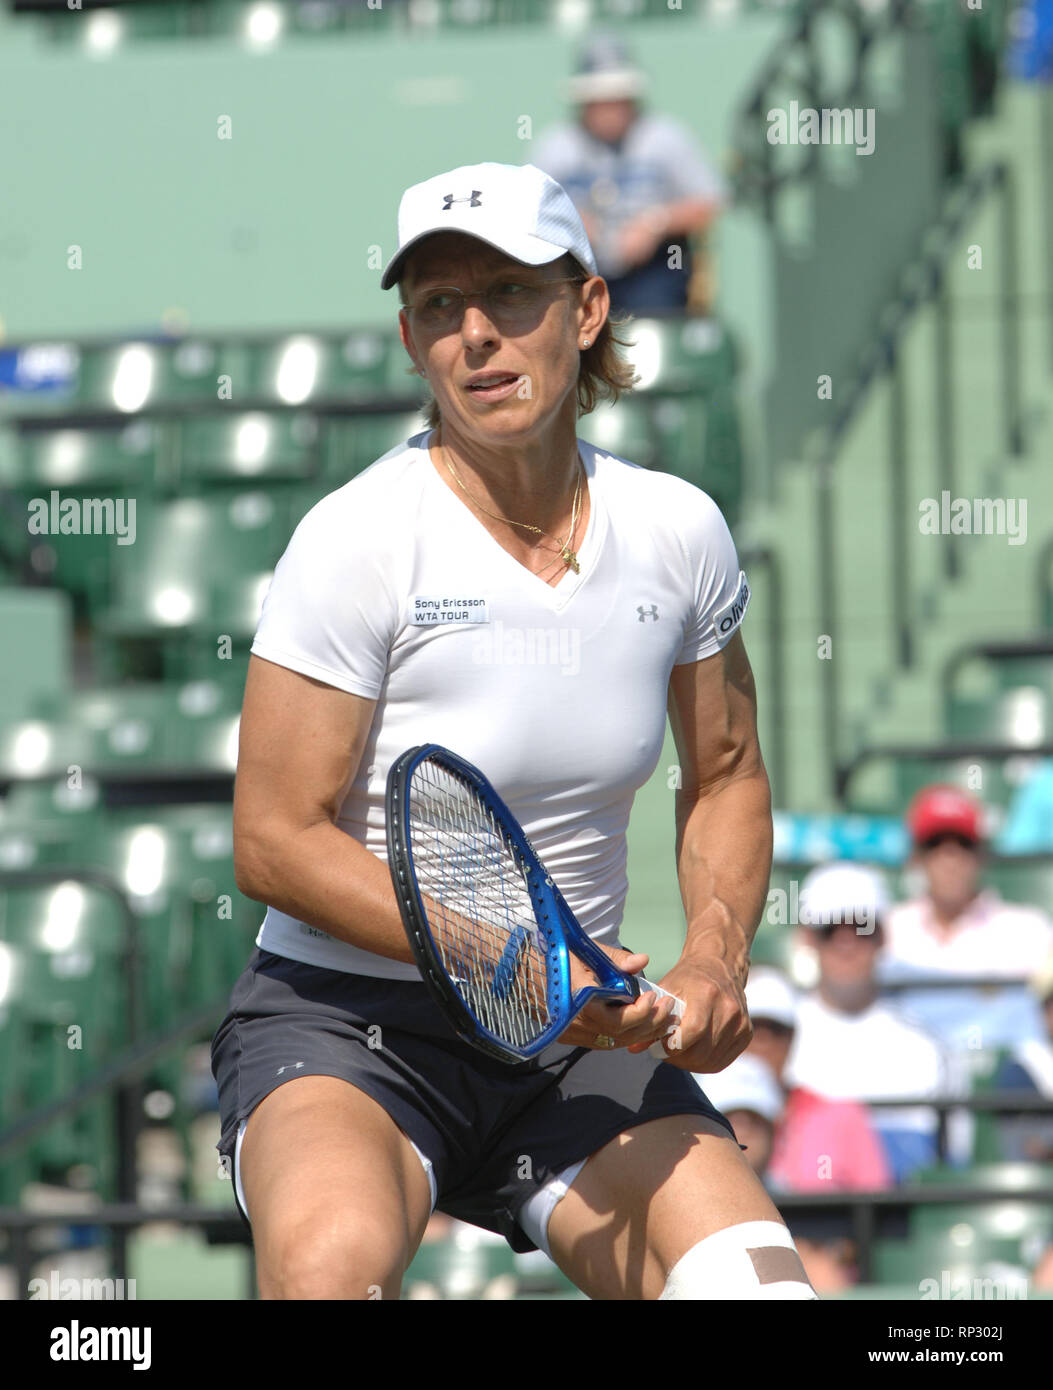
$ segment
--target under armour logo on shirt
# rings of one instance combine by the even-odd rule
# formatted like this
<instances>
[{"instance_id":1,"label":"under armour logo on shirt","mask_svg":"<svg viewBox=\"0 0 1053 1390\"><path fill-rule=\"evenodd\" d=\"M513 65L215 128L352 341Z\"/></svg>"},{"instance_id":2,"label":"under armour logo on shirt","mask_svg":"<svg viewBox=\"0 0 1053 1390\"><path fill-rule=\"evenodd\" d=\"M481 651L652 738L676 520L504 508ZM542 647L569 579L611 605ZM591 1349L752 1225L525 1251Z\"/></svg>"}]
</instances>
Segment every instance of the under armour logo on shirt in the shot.
<instances>
[{"instance_id":1,"label":"under armour logo on shirt","mask_svg":"<svg viewBox=\"0 0 1053 1390\"><path fill-rule=\"evenodd\" d=\"M642 623L648 618L657 621L659 616L657 606L652 604L649 609L645 609L642 605L637 607L637 611L639 615L638 621Z\"/></svg>"},{"instance_id":2,"label":"under armour logo on shirt","mask_svg":"<svg viewBox=\"0 0 1053 1390\"><path fill-rule=\"evenodd\" d=\"M481 191L473 189L470 198L466 197L458 198L453 195L444 195L443 210L449 210L454 203L459 202L468 202L470 206L476 207L481 205Z\"/></svg>"},{"instance_id":3,"label":"under armour logo on shirt","mask_svg":"<svg viewBox=\"0 0 1053 1390\"><path fill-rule=\"evenodd\" d=\"M305 1064L301 1061L294 1064L286 1064L279 1068L276 1074L281 1075L289 1066L292 1069L301 1069Z\"/></svg>"}]
</instances>

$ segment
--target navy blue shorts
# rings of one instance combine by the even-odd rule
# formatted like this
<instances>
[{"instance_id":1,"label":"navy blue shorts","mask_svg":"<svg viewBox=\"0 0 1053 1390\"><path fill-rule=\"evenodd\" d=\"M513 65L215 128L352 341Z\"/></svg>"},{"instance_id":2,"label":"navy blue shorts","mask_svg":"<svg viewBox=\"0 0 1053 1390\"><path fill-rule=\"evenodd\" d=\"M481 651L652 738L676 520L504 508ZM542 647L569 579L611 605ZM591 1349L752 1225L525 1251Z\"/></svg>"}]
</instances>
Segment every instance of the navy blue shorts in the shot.
<instances>
[{"instance_id":1,"label":"navy blue shorts","mask_svg":"<svg viewBox=\"0 0 1053 1390\"><path fill-rule=\"evenodd\" d=\"M504 1235L516 1252L538 1248L516 1221L521 1206L566 1167L591 1155L623 1131L659 1117L689 1113L718 1120L735 1138L729 1122L708 1100L692 1075L644 1054L552 1046L531 1061L510 1065L490 1058L458 1039L421 982L388 980L319 968L256 948L232 992L230 1010L213 1037L211 1066L218 1085L222 1128L218 1147L232 1173L238 1126L273 1089L301 1075L333 1075L351 1083L377 1101L433 1165L439 1211Z\"/></svg>"}]
</instances>

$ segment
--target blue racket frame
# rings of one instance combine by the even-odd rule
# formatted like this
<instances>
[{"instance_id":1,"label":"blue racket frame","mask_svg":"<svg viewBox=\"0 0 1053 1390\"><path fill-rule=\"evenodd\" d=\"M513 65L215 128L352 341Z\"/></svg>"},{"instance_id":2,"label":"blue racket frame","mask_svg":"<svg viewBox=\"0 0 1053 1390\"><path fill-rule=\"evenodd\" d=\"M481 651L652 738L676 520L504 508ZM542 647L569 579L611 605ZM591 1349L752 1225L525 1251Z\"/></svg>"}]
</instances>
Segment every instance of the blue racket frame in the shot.
<instances>
[{"instance_id":1,"label":"blue racket frame","mask_svg":"<svg viewBox=\"0 0 1053 1390\"><path fill-rule=\"evenodd\" d=\"M423 978L459 1036L486 1053L511 1064L529 1060L551 1045L591 998L602 998L628 1003L639 997L640 987L635 977L620 971L583 930L514 815L481 770L439 744L431 743L408 749L392 764L387 783L387 841L389 866L407 936ZM425 760L439 766L470 787L490 814L523 866L536 923L545 943L548 1002L553 1021L529 1044L517 1045L494 1034L474 1013L447 972L432 933L417 880L410 834L410 789L413 772ZM509 988L527 932L518 926L510 937L497 968L495 990L505 977ZM600 984L583 988L571 996L570 949L592 969Z\"/></svg>"}]
</instances>

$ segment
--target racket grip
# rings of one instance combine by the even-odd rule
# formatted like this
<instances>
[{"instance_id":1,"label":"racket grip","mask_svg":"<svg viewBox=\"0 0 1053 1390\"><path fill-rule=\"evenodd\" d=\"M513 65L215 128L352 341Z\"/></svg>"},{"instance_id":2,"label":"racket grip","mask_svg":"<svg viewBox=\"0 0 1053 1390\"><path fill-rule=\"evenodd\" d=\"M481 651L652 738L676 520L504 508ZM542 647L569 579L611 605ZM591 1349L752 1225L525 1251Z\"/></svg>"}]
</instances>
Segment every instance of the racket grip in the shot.
<instances>
[{"instance_id":1,"label":"racket grip","mask_svg":"<svg viewBox=\"0 0 1053 1390\"><path fill-rule=\"evenodd\" d=\"M673 1017L678 1020L682 1019L685 1007L684 1002L676 996L647 980L641 976L637 976L641 992L649 992L674 999ZM660 1060L667 1060L668 1055L661 1040L657 1040L647 1049L650 1055ZM673 1024L668 1030L666 1036L671 1036L676 1030L677 1025Z\"/></svg>"}]
</instances>

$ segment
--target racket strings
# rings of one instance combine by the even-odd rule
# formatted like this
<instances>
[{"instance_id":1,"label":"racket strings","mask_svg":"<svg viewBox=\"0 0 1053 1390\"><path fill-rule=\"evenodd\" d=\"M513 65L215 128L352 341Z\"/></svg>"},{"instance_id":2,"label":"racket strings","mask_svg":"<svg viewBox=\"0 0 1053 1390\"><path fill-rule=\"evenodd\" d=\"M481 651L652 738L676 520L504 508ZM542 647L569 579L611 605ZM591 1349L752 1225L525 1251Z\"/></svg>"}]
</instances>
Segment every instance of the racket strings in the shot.
<instances>
[{"instance_id":1,"label":"racket strings","mask_svg":"<svg viewBox=\"0 0 1053 1390\"><path fill-rule=\"evenodd\" d=\"M455 775L427 761L416 767L411 780L409 803L414 868L433 938L447 972L470 1009L493 1034L519 1046L538 1036L553 1018L548 999L546 946L539 933L524 868L492 814Z\"/></svg>"}]
</instances>

